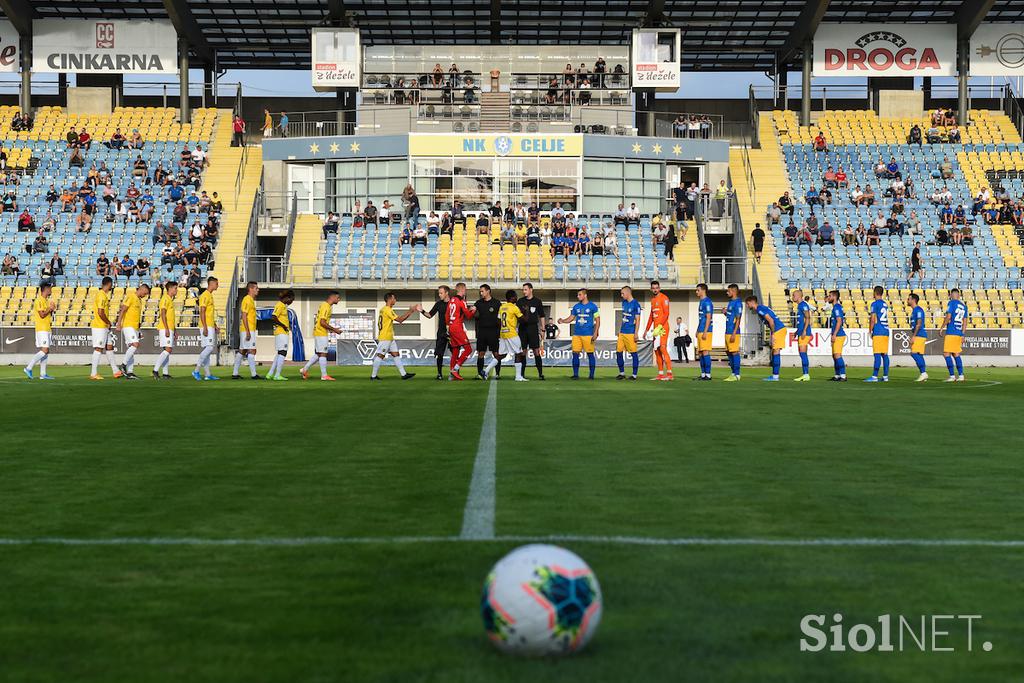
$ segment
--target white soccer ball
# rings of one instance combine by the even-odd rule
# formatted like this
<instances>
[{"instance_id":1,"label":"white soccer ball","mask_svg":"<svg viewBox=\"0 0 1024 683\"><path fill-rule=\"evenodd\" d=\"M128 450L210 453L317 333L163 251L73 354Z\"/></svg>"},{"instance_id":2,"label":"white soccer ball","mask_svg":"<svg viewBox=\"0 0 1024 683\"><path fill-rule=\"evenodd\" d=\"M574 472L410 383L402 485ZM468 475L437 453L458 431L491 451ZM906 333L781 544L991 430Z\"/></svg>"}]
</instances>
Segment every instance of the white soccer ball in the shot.
<instances>
[{"instance_id":1,"label":"white soccer ball","mask_svg":"<svg viewBox=\"0 0 1024 683\"><path fill-rule=\"evenodd\" d=\"M531 544L512 551L493 567L486 579L481 600L481 610L486 633L495 645L503 652L531 656L568 654L582 649L595 633L602 615L602 595L597 579L590 567L577 555L563 548L544 544Z\"/></svg>"}]
</instances>

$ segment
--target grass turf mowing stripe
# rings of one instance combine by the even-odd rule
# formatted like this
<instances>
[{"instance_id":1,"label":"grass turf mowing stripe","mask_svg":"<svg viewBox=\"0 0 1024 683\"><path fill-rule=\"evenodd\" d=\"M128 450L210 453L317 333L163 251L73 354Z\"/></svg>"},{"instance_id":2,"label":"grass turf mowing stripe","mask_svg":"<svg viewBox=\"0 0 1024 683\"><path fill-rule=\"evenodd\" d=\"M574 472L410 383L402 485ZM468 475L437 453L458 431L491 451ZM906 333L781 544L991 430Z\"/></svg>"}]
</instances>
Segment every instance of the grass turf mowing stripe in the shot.
<instances>
[{"instance_id":1,"label":"grass turf mowing stripe","mask_svg":"<svg viewBox=\"0 0 1024 683\"><path fill-rule=\"evenodd\" d=\"M893 538L725 538L698 537L668 538L629 536L557 535L526 536L516 535L492 536L487 537L449 536L341 537L332 536L231 538L163 537L67 538L55 537L19 538L0 538L0 546L223 546L288 547L344 545L391 545L481 542L546 543L591 543L613 545L659 546L740 546L767 547L887 547L966 548L973 547L1004 548L1024 548L1024 540Z\"/></svg>"},{"instance_id":2,"label":"grass turf mowing stripe","mask_svg":"<svg viewBox=\"0 0 1024 683\"><path fill-rule=\"evenodd\" d=\"M480 435L469 491L464 511L461 538L468 539L485 540L494 538L495 521L496 457L496 407L497 381L491 381L485 406Z\"/></svg>"}]
</instances>

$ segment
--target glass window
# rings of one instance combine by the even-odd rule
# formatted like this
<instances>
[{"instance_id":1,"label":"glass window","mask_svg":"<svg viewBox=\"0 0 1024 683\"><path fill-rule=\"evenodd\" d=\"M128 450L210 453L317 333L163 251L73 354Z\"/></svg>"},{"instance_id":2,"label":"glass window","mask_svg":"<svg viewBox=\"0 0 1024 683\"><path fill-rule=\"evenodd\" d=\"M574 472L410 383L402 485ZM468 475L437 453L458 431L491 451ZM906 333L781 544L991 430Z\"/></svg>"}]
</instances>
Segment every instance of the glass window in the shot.
<instances>
[{"instance_id":1,"label":"glass window","mask_svg":"<svg viewBox=\"0 0 1024 683\"><path fill-rule=\"evenodd\" d=\"M625 162L625 170L624 177L631 179L639 179L643 177L643 164L634 162Z\"/></svg>"}]
</instances>

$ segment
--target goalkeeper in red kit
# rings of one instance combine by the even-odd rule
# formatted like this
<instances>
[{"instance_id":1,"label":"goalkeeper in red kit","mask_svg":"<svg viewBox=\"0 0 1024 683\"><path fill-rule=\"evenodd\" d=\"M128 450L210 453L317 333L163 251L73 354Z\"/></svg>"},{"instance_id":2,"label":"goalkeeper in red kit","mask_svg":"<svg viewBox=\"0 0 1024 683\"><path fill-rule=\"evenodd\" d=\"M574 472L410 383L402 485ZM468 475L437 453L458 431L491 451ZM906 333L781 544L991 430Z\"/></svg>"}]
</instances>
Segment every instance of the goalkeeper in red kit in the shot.
<instances>
[{"instance_id":1,"label":"goalkeeper in red kit","mask_svg":"<svg viewBox=\"0 0 1024 683\"><path fill-rule=\"evenodd\" d=\"M463 323L474 316L474 311L465 303L466 285L460 282L456 286L456 293L448 300L445 316L450 346L452 350L449 381L462 381L463 379L459 372L463 363L472 355L472 349Z\"/></svg>"}]
</instances>

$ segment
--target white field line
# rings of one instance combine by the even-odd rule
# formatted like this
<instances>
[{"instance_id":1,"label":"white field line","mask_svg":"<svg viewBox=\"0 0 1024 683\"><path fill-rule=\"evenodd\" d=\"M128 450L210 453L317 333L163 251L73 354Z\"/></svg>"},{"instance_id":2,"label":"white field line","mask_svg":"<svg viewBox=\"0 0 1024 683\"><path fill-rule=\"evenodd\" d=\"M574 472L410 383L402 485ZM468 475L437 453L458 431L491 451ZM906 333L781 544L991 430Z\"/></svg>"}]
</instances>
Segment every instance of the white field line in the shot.
<instances>
[{"instance_id":1,"label":"white field line","mask_svg":"<svg viewBox=\"0 0 1024 683\"><path fill-rule=\"evenodd\" d=\"M527 536L521 535L506 535L481 538L458 536L344 537L338 536L228 538L164 537L67 538L63 537L0 538L0 546L131 546L296 547L319 546L426 544L483 542L522 543L572 543L632 546L727 547L743 546L754 547L910 547L937 548L997 548L1024 549L1024 540L895 538L852 537L848 538L735 538L691 537L669 538L628 536L572 535Z\"/></svg>"},{"instance_id":2,"label":"white field line","mask_svg":"<svg viewBox=\"0 0 1024 683\"><path fill-rule=\"evenodd\" d=\"M494 538L495 529L496 481L496 439L497 381L490 381L469 491L465 507L460 537L464 539L485 540Z\"/></svg>"}]
</instances>

